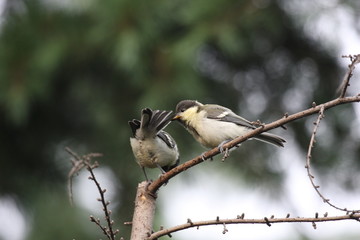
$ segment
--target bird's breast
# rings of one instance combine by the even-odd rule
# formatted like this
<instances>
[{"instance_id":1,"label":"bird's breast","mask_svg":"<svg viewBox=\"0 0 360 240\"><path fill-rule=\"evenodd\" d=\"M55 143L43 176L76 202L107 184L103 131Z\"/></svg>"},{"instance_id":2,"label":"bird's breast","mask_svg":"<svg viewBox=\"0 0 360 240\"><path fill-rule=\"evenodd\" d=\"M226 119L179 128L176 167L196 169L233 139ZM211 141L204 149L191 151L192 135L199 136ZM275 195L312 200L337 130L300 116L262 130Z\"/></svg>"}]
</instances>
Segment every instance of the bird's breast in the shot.
<instances>
[{"instance_id":1,"label":"bird's breast","mask_svg":"<svg viewBox=\"0 0 360 240\"><path fill-rule=\"evenodd\" d=\"M157 167L157 164L161 166L174 165L179 156L176 146L175 148L169 148L164 141L157 137L158 138L154 138L141 140L134 138L130 138L130 143L136 160L140 166L144 167L153 168Z\"/></svg>"},{"instance_id":2,"label":"bird's breast","mask_svg":"<svg viewBox=\"0 0 360 240\"><path fill-rule=\"evenodd\" d=\"M250 129L246 127L237 125L237 124L230 122L221 121L214 119L204 118L195 128L197 132L197 136L194 135L197 141L198 141L204 146L208 148L213 148L219 146L222 142L226 141L231 140L248 132Z\"/></svg>"}]
</instances>

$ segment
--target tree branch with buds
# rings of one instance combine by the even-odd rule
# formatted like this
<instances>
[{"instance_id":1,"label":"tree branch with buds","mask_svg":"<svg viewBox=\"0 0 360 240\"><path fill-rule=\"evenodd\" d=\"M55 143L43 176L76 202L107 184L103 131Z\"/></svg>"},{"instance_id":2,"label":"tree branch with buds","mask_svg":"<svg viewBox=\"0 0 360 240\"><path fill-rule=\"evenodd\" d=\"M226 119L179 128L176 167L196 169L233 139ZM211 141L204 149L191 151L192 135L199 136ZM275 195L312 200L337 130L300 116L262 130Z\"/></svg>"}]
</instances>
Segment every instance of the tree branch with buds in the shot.
<instances>
[{"instance_id":1,"label":"tree branch with buds","mask_svg":"<svg viewBox=\"0 0 360 240\"><path fill-rule=\"evenodd\" d=\"M95 175L93 170L99 166L98 162L96 161L92 164L92 158L97 157L101 157L103 154L96 153L92 153L81 156L78 155L68 147L64 149L73 157L71 160L73 167L70 171L68 176L69 180L68 179L69 185L69 192L71 203L72 201L72 178L77 174L85 167L89 171L90 175L88 179L94 182L101 197L97 199L102 205L105 216L105 221L106 219L107 226L103 226L99 218L95 218L94 216L90 215L90 221L95 223L102 231L106 237L110 240L115 240L116 235L119 233L119 229L113 230L114 220L111 219L111 210L109 210L108 205L111 203L105 199L105 195L106 189L102 188L100 184Z\"/></svg>"},{"instance_id":2,"label":"tree branch with buds","mask_svg":"<svg viewBox=\"0 0 360 240\"><path fill-rule=\"evenodd\" d=\"M194 222L188 219L186 223L180 225L165 229L160 230L152 234L148 239L149 240L156 239L163 236L170 235L175 232L186 229L193 228L199 228L200 226L221 225L224 227L223 234L227 233L226 225L235 224L265 224L270 227L272 224L279 223L311 223L314 228L316 228L316 223L321 222L339 221L346 220L354 220L359 221L360 213L350 213L346 215L330 217L326 215L320 218L316 212L315 217L303 218L299 217L291 218L289 214L283 218L275 218L273 214L271 217L266 217L259 219L245 219L244 214L240 215L233 219L221 219L217 216L215 220L210 220Z\"/></svg>"}]
</instances>

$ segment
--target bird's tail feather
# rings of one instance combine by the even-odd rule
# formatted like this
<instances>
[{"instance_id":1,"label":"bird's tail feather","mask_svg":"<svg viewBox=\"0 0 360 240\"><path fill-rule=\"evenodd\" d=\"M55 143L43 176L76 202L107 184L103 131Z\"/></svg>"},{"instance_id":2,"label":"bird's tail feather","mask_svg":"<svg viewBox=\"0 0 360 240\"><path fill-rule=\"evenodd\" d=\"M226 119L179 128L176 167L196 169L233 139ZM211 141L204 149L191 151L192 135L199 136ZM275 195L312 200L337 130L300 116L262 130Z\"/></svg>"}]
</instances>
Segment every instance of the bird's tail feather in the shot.
<instances>
[{"instance_id":1,"label":"bird's tail feather","mask_svg":"<svg viewBox=\"0 0 360 240\"><path fill-rule=\"evenodd\" d=\"M275 146L284 147L284 142L285 144L286 140L282 138L281 137L274 134L268 133L261 133L261 134L255 137L254 138L261 141L275 145Z\"/></svg>"}]
</instances>

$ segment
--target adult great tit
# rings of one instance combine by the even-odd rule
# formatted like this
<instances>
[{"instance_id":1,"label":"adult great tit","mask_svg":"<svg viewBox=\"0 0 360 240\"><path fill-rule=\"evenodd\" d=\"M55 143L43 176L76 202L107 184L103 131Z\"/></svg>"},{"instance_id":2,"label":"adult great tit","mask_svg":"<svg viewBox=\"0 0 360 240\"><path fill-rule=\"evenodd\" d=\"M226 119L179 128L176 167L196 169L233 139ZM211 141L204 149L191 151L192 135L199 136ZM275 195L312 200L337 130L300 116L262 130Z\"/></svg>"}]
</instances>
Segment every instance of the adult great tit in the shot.
<instances>
[{"instance_id":1,"label":"adult great tit","mask_svg":"<svg viewBox=\"0 0 360 240\"><path fill-rule=\"evenodd\" d=\"M257 127L251 123L251 122L237 115L229 109L219 105L211 104L203 104L194 100L183 100L176 105L176 114L173 120L178 120L193 136L199 143L208 148L220 147L221 148L223 144L235 138L243 135ZM261 133L253 138L276 146L283 147L286 141L282 138L276 135L268 133Z\"/></svg>"},{"instance_id":2,"label":"adult great tit","mask_svg":"<svg viewBox=\"0 0 360 240\"><path fill-rule=\"evenodd\" d=\"M143 170L146 180L149 181L144 167L150 168L154 168L158 167L162 173L166 172L177 166L179 163L179 152L175 141L168 133L163 130L170 122L175 115L170 111L164 111L156 110L154 111L149 108L144 108L141 113L141 121L134 119L128 122L131 128L133 136L130 139L130 143L132 150L137 162Z\"/></svg>"}]
</instances>

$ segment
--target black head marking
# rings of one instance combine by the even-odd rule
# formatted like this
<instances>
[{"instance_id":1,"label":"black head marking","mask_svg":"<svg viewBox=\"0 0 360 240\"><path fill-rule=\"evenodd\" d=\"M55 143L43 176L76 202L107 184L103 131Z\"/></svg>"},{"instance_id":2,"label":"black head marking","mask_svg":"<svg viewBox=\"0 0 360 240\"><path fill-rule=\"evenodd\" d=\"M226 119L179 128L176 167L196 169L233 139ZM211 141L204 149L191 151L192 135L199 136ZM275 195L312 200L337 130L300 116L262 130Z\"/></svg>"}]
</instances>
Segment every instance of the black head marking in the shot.
<instances>
[{"instance_id":1,"label":"black head marking","mask_svg":"<svg viewBox=\"0 0 360 240\"><path fill-rule=\"evenodd\" d=\"M184 112L185 111L190 108L194 106L200 106L199 102L198 102L194 100L184 100L182 101L181 101L177 104L176 109L176 113Z\"/></svg>"}]
</instances>

